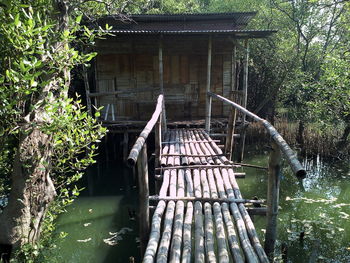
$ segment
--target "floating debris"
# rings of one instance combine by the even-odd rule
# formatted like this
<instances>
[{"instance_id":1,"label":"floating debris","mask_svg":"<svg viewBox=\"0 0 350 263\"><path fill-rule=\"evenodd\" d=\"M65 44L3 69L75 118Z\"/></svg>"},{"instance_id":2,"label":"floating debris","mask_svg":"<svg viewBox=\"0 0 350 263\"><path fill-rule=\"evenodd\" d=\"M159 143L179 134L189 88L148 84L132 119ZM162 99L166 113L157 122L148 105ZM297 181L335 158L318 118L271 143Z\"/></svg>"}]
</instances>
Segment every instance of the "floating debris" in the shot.
<instances>
[{"instance_id":1,"label":"floating debris","mask_svg":"<svg viewBox=\"0 0 350 263\"><path fill-rule=\"evenodd\" d=\"M131 228L125 227L120 230L120 231L113 233L114 232L109 232L109 235L111 235L111 237L104 239L103 240L105 243L111 246L117 245L119 240L120 241L123 240L122 235L127 233L133 231Z\"/></svg>"},{"instance_id":2,"label":"floating debris","mask_svg":"<svg viewBox=\"0 0 350 263\"><path fill-rule=\"evenodd\" d=\"M77 240L77 242L85 243L91 241L92 239L93 238L90 238L82 240Z\"/></svg>"}]
</instances>

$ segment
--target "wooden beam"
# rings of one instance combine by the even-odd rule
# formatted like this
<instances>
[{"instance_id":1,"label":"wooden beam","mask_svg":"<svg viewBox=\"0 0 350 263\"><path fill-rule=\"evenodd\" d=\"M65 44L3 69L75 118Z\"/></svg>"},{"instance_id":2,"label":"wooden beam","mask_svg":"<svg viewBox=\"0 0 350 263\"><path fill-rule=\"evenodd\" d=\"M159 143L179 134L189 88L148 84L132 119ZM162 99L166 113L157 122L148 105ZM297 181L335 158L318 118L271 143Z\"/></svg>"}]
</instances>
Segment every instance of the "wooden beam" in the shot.
<instances>
[{"instance_id":1,"label":"wooden beam","mask_svg":"<svg viewBox=\"0 0 350 263\"><path fill-rule=\"evenodd\" d=\"M140 209L139 216L140 240L141 250L141 255L143 255L146 249L147 244L150 230L149 209L149 195L148 172L148 167L147 148L147 144L144 144L141 152L140 159L137 163L138 171L139 195L139 205Z\"/></svg>"},{"instance_id":2,"label":"wooden beam","mask_svg":"<svg viewBox=\"0 0 350 263\"><path fill-rule=\"evenodd\" d=\"M159 45L158 57L159 61L159 78L160 88L160 92L164 97L164 73L163 68L164 70L163 59L163 37L162 35L160 36ZM167 130L166 109L165 111L165 102L163 99L162 106L162 128L164 132L164 134Z\"/></svg>"},{"instance_id":3,"label":"wooden beam","mask_svg":"<svg viewBox=\"0 0 350 263\"><path fill-rule=\"evenodd\" d=\"M228 132L226 137L225 146L225 152L227 155L229 160L232 160L232 155L234 139L234 130L236 122L236 116L237 116L235 108L231 108L229 113L228 128ZM230 99L233 100L234 98L234 92L236 89L236 46L234 45L233 47L231 59L231 80L230 95Z\"/></svg>"},{"instance_id":4,"label":"wooden beam","mask_svg":"<svg viewBox=\"0 0 350 263\"><path fill-rule=\"evenodd\" d=\"M211 74L212 54L212 37L210 34L208 42L208 48L207 67L207 78L206 91L209 92L210 92L211 80ZM210 132L211 112L211 106L212 98L206 94L206 115L205 128L207 132Z\"/></svg>"},{"instance_id":5,"label":"wooden beam","mask_svg":"<svg viewBox=\"0 0 350 263\"><path fill-rule=\"evenodd\" d=\"M86 95L87 109L89 114L92 115L92 106L91 99L89 95L90 95L90 89L88 77L87 69L84 65L83 68L83 72L84 84Z\"/></svg>"},{"instance_id":6,"label":"wooden beam","mask_svg":"<svg viewBox=\"0 0 350 263\"><path fill-rule=\"evenodd\" d=\"M279 194L281 171L281 152L279 147L276 143L272 141L272 150L269 157L269 169L268 182L267 205L267 221L265 237L265 243L264 248L267 255L272 262L274 257L274 251L277 235L277 222L279 199Z\"/></svg>"},{"instance_id":7,"label":"wooden beam","mask_svg":"<svg viewBox=\"0 0 350 263\"><path fill-rule=\"evenodd\" d=\"M249 51L248 40L245 40L244 45L245 53L244 60L243 65L244 63L243 76L243 101L242 106L247 109L247 105L248 85L248 77L249 71L248 73L249 67ZM239 145L238 160L239 162L243 161L244 155L245 146L246 132L246 128L245 123L246 119L246 115L247 114L243 113L242 120L243 123L243 127L241 131L240 146Z\"/></svg>"}]
</instances>

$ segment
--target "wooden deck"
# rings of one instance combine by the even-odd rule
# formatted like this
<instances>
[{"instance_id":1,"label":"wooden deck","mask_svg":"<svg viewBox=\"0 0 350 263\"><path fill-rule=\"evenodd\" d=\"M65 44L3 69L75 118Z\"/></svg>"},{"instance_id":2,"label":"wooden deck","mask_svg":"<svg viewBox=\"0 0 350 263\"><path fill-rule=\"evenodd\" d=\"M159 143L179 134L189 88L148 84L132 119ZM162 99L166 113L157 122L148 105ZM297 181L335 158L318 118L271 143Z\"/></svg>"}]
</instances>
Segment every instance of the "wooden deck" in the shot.
<instances>
[{"instance_id":1,"label":"wooden deck","mask_svg":"<svg viewBox=\"0 0 350 263\"><path fill-rule=\"evenodd\" d=\"M168 129L162 142L162 148L158 163L162 168L158 169L161 173L162 182L158 196L152 198L158 202L151 221L151 233L142 262L269 262L269 261L259 240L253 223L244 204L255 201L243 199L235 177L235 166L225 156L218 146L203 129Z\"/></svg>"}]
</instances>

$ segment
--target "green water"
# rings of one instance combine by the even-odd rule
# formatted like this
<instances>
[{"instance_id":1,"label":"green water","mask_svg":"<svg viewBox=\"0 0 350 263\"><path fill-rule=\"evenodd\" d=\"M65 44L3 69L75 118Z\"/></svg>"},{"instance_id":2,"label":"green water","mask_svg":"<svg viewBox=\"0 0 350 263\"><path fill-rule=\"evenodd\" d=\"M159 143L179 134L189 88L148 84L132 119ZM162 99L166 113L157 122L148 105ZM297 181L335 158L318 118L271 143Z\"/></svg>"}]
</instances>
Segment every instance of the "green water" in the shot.
<instances>
[{"instance_id":1,"label":"green water","mask_svg":"<svg viewBox=\"0 0 350 263\"><path fill-rule=\"evenodd\" d=\"M63 232L67 233L67 237L57 244L57 252L58 262L90 263L129 263L129 257L133 257L138 261L138 223L133 214L137 209L137 191L131 171L119 165L110 165L99 166L99 170L95 167L89 170L85 179L82 183L86 188L82 194L72 205L68 207L67 212L59 217L57 223L58 226L57 233Z\"/></svg>"},{"instance_id":2,"label":"green water","mask_svg":"<svg viewBox=\"0 0 350 263\"><path fill-rule=\"evenodd\" d=\"M308 176L301 184L291 173L288 168L283 168L283 177L281 183L279 223L278 227L277 256L283 242L288 248L288 262L298 263L308 262L312 253L317 256L317 262L350 262L350 168L348 162L336 163L329 163L316 158L303 161L308 171ZM135 257L135 262L139 262L137 236L138 238L137 222L129 218L129 211L137 210L137 191L131 171L123 169L121 165L100 166L99 174L96 168L89 171L84 183L87 187L83 195L78 198L65 214L58 219L58 232L62 231L69 234L58 246L59 262L90 263L102 263L119 262L128 263L131 256ZM256 196L260 198L266 198L266 171L246 168L247 175L245 179L239 179L239 184L244 197L249 198ZM266 154L252 154L253 158L246 158L245 162L266 166L267 160ZM265 216L254 216L254 220L259 236L263 238L265 225ZM305 234L302 242L299 237L301 232ZM106 240L111 237L114 232L114 239Z\"/></svg>"},{"instance_id":3,"label":"green water","mask_svg":"<svg viewBox=\"0 0 350 263\"><path fill-rule=\"evenodd\" d=\"M280 192L280 208L278 222L278 239L277 243L276 254L280 254L282 242L287 246L287 254L288 262L302 263L303 262L309 262L311 255L318 260L313 262L340 262L345 263L350 262L350 169L349 162L329 162L323 161L319 158L304 160L303 164L307 169L308 174L306 179L300 182L292 175L291 171L287 166L283 169ZM249 198L255 196L262 198L266 198L267 187L266 189L267 178L266 171L247 168L245 170L247 174L246 178L239 181L240 188L244 197ZM265 217L255 216L254 221L258 231L259 236L263 238L266 224ZM266 166L267 160L266 155L253 155L253 158L247 158L244 162ZM304 233L304 238L300 238Z\"/></svg>"}]
</instances>

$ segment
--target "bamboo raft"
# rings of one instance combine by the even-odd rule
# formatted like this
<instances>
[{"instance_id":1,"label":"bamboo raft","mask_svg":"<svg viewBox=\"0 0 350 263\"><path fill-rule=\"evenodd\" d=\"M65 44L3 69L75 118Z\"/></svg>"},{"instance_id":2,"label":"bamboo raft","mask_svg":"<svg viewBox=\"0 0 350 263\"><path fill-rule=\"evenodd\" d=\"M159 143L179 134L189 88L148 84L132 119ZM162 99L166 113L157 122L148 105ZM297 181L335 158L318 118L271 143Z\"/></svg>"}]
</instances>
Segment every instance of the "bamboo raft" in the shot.
<instances>
[{"instance_id":1,"label":"bamboo raft","mask_svg":"<svg viewBox=\"0 0 350 263\"><path fill-rule=\"evenodd\" d=\"M235 166L225 156L218 146L203 129L172 129L165 132L159 159L159 165L167 169L160 169L163 180L157 197L149 198L158 202L152 218L149 239L144 255L143 262L226 262L269 262L259 239L253 223L244 204L255 201L243 199L235 177Z\"/></svg>"}]
</instances>

